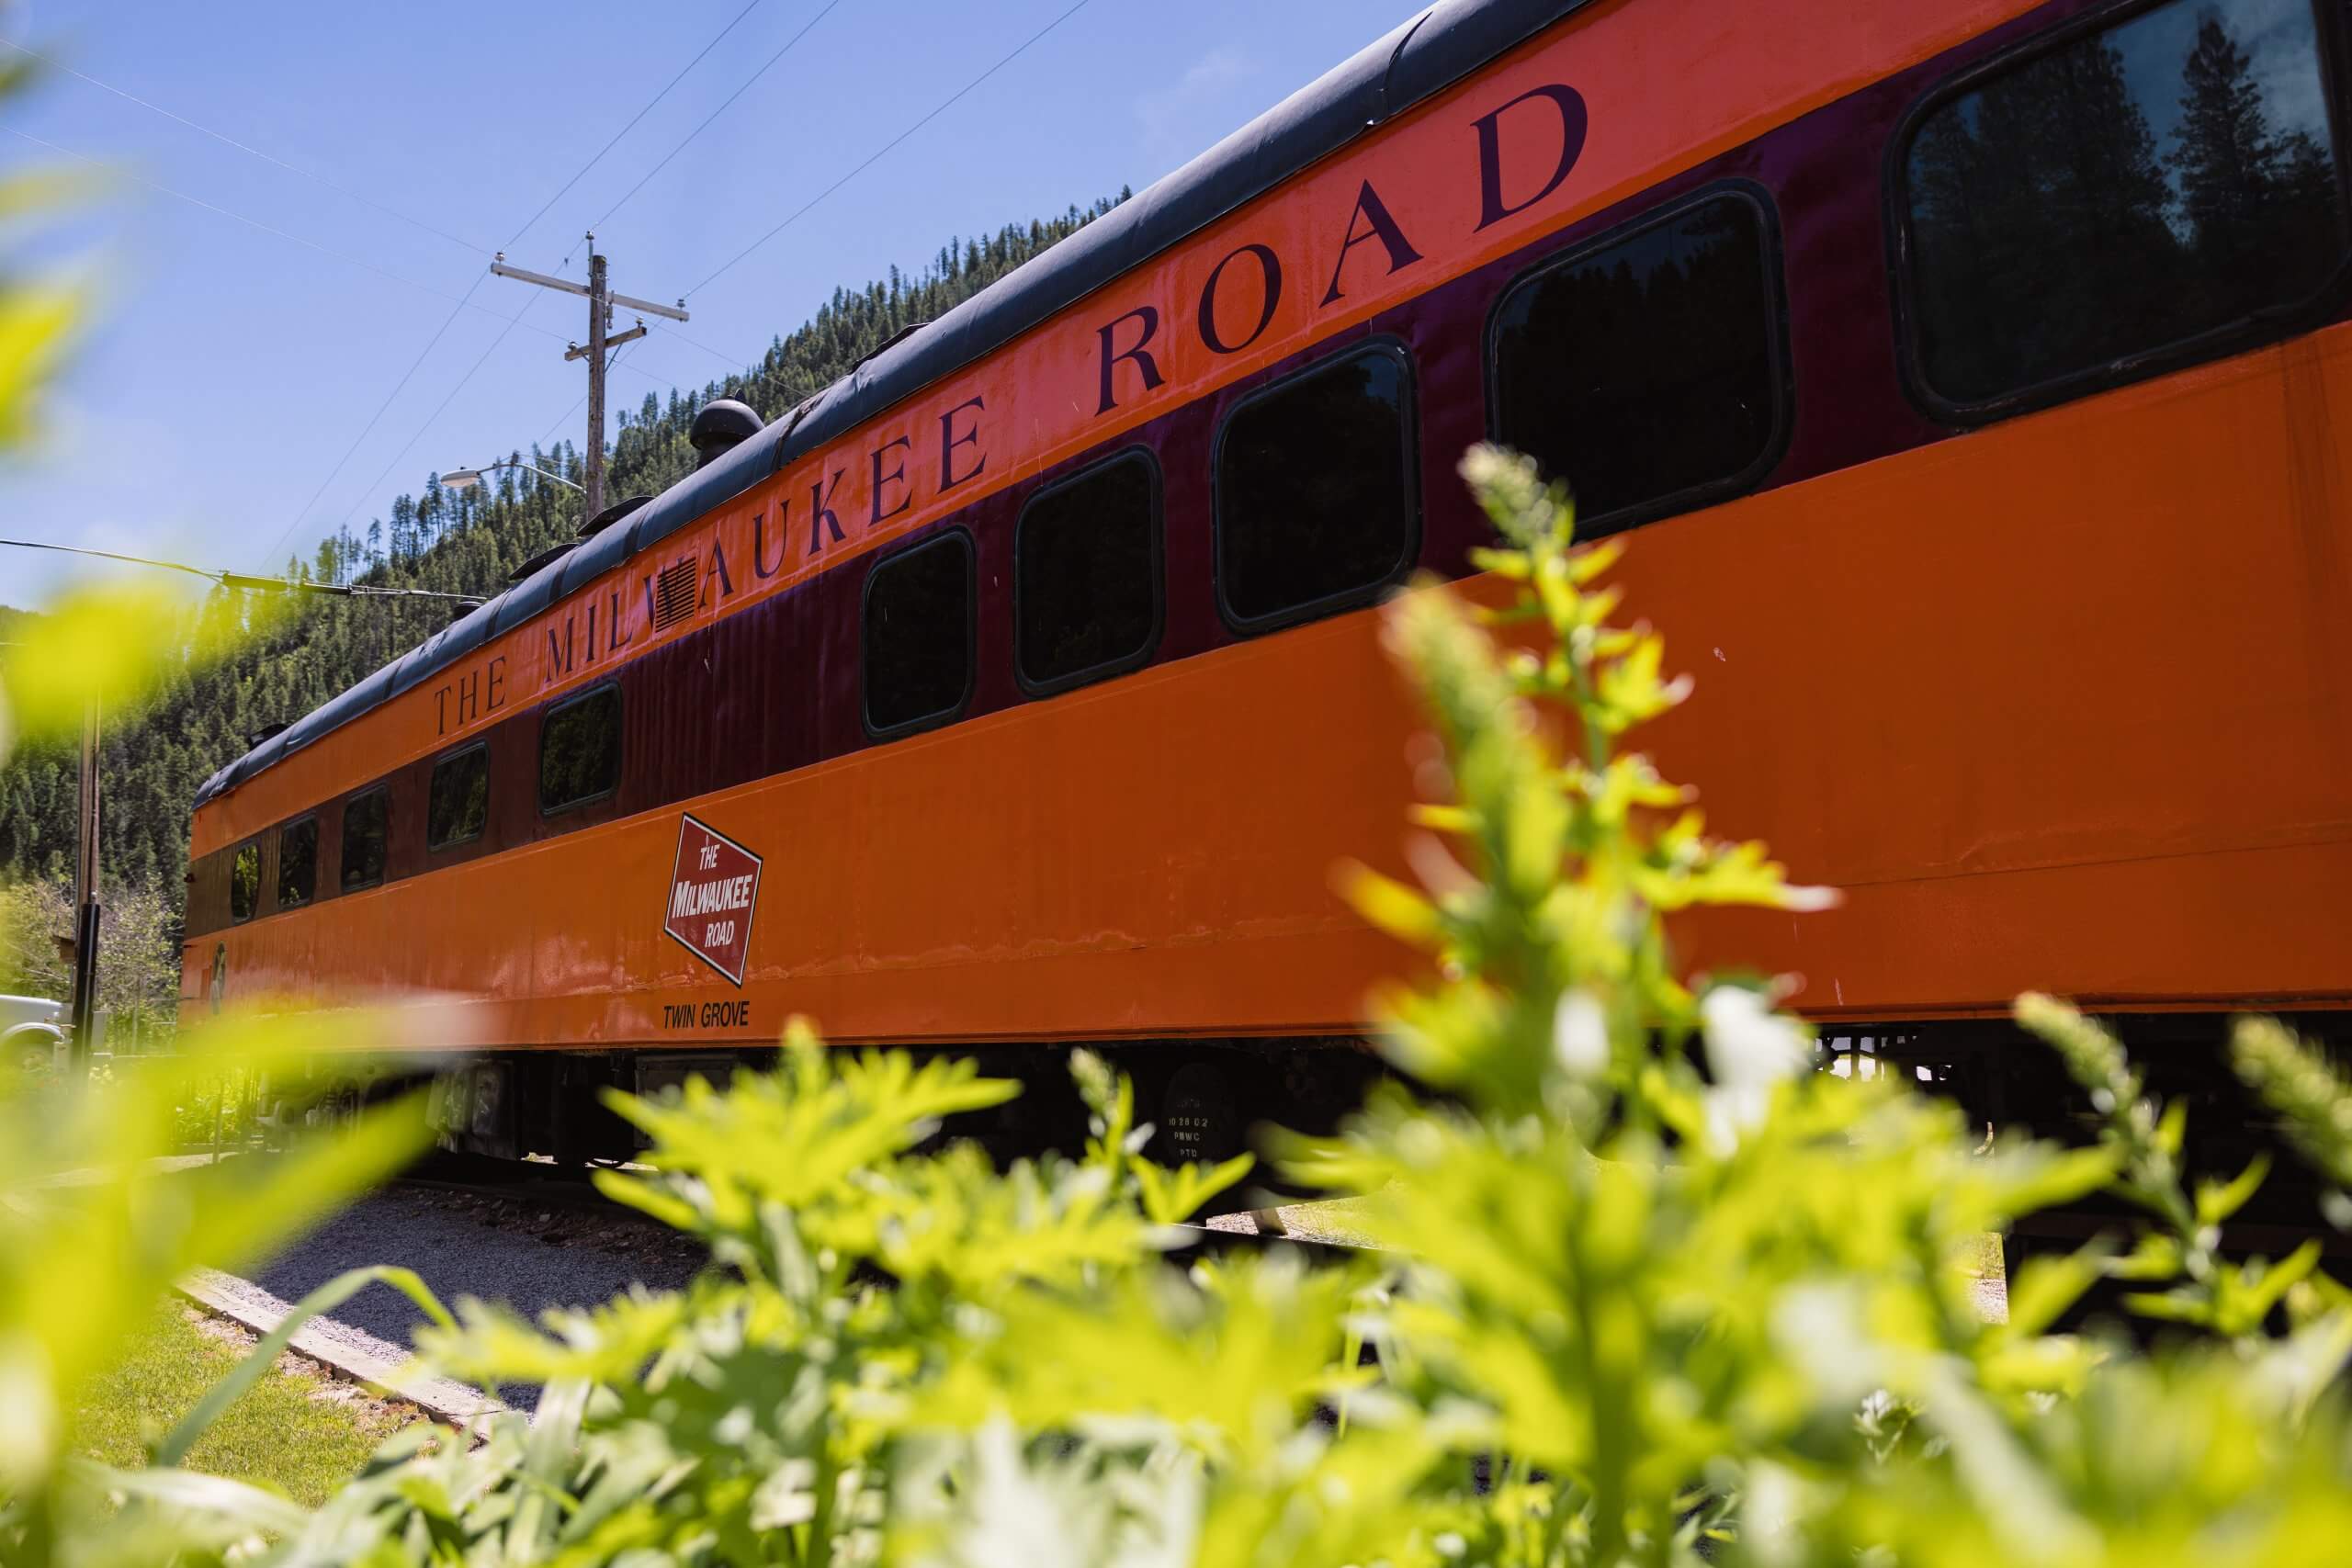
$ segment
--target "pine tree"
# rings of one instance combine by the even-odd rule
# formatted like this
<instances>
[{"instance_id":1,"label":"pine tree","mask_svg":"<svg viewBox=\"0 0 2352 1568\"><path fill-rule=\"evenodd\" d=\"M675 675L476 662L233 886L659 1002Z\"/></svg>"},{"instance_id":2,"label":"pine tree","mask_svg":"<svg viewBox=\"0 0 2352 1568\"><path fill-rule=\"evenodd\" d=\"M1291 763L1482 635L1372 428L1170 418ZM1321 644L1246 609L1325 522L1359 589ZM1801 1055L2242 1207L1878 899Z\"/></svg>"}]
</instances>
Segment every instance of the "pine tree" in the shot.
<instances>
[{"instance_id":1,"label":"pine tree","mask_svg":"<svg viewBox=\"0 0 2352 1568\"><path fill-rule=\"evenodd\" d=\"M2261 89L2253 78L2251 59L2215 14L2201 18L2196 42L2184 64L2177 142L2166 161L2178 176L2183 209L2201 265L2224 276L2241 271L2261 250L2266 210L2277 197L2281 162L2279 147L2268 122Z\"/></svg>"},{"instance_id":2,"label":"pine tree","mask_svg":"<svg viewBox=\"0 0 2352 1568\"><path fill-rule=\"evenodd\" d=\"M2183 64L2177 141L2166 161L2179 181L2183 216L2192 236L2203 320L2219 323L2264 304L2299 298L2324 282L2340 253L2337 181L2326 148L2307 130L2282 131L2271 121L2270 107L2250 56L2216 15L2209 13L2199 21L2197 40Z\"/></svg>"}]
</instances>

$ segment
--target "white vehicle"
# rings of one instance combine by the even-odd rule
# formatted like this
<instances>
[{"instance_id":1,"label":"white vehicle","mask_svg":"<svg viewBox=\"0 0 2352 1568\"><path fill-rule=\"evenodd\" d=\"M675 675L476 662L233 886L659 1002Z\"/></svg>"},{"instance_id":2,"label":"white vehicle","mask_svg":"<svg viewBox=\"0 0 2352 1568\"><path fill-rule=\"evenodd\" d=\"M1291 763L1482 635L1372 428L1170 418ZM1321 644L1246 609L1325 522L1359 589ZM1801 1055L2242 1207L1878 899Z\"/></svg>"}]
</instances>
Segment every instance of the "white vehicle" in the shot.
<instances>
[{"instance_id":1,"label":"white vehicle","mask_svg":"<svg viewBox=\"0 0 2352 1568\"><path fill-rule=\"evenodd\" d=\"M65 1004L42 998L0 995L0 1051L17 1052L20 1060L36 1052L53 1060L68 1040L68 1022Z\"/></svg>"}]
</instances>

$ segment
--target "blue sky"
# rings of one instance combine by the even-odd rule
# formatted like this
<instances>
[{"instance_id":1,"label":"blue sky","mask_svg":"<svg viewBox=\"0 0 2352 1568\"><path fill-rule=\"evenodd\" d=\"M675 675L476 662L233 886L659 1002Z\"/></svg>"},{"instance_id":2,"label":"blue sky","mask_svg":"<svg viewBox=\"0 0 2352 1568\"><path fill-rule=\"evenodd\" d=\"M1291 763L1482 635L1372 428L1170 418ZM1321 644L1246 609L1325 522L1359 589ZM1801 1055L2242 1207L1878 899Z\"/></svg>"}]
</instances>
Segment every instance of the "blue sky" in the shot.
<instances>
[{"instance_id":1,"label":"blue sky","mask_svg":"<svg viewBox=\"0 0 2352 1568\"><path fill-rule=\"evenodd\" d=\"M0 36L293 167L283 168L60 70L0 108L0 124L112 166L113 182L45 247L93 270L100 304L33 453L0 459L0 532L245 570L272 569L347 521L356 532L428 475L556 434L582 438L583 370L561 359L565 341L584 334L585 302L490 277L452 314L500 247L519 265L580 276L591 221L618 291L664 300L688 289L692 322L631 345L611 380L616 409L728 372L809 315L835 287L924 264L944 242L1154 180L1420 7L1403 0L1090 0L1002 70L705 288L699 281L1071 6L1062 0L669 0L665 5L424 0L394 5L0 2ZM35 552L0 550L0 603L36 604L77 570ZM526 231L524 224L740 13L722 40ZM85 164L0 131L0 167ZM632 197L629 189L747 80L749 89ZM397 395L392 389L447 321L448 326Z\"/></svg>"}]
</instances>

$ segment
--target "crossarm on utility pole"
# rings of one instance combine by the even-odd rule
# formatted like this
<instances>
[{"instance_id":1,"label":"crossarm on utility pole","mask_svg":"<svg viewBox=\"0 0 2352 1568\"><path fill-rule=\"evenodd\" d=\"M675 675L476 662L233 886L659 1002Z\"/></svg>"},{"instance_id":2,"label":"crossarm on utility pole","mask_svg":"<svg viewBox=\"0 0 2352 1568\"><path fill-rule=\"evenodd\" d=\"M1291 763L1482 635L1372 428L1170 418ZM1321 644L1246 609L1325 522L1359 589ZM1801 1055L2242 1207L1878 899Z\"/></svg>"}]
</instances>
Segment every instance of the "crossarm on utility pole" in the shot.
<instances>
[{"instance_id":1,"label":"crossarm on utility pole","mask_svg":"<svg viewBox=\"0 0 2352 1568\"><path fill-rule=\"evenodd\" d=\"M607 350L646 335L649 330L641 323L629 331L605 337L605 345ZM575 345L567 350L565 357L568 362L585 358L591 351L586 346Z\"/></svg>"},{"instance_id":2,"label":"crossarm on utility pole","mask_svg":"<svg viewBox=\"0 0 2352 1568\"><path fill-rule=\"evenodd\" d=\"M585 285L509 265L501 252L494 257L492 274L589 299L589 330L586 343L568 345L566 361L585 360L588 373L587 427L583 455L583 514L593 519L604 510L605 468L605 378L611 347L645 333L642 321L629 333L607 335L615 305L680 322L690 320L682 298L675 308L610 292L605 257L596 250L593 232L587 235L589 276Z\"/></svg>"},{"instance_id":3,"label":"crossarm on utility pole","mask_svg":"<svg viewBox=\"0 0 2352 1568\"><path fill-rule=\"evenodd\" d=\"M513 266L501 261L493 263L492 272L496 275L583 297L590 296L590 286ZM681 307L667 306L627 296L608 293L606 297L609 303L637 311L683 322L691 320L689 313Z\"/></svg>"}]
</instances>

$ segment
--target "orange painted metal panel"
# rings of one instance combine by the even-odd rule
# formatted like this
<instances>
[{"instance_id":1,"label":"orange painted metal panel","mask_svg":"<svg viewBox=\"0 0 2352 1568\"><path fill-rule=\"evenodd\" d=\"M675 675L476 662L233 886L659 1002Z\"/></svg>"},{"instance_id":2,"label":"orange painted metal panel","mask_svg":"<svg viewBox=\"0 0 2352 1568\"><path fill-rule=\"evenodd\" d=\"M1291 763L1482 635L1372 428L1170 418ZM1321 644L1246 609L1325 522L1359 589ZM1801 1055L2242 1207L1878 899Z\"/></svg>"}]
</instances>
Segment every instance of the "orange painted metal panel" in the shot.
<instances>
[{"instance_id":1,"label":"orange painted metal panel","mask_svg":"<svg viewBox=\"0 0 2352 1568\"><path fill-rule=\"evenodd\" d=\"M1767 837L1800 877L1849 887L1847 908L1816 917L1725 916L1682 928L1691 950L1803 971L1799 1005L1824 1016L1911 1018L1995 1010L2029 985L2132 1006L2352 1003L2352 507L2343 454L2352 400L2352 325L1640 530L1623 570L1631 609L1659 623L1699 694L1654 737L1669 775L1699 782L1720 830ZM766 859L746 985L738 994L662 932L679 813L668 808L221 933L235 990L317 991L319 977L504 998L460 1044L552 1045L770 1037L787 1011L806 1011L845 1041L1323 1032L1350 1027L1371 979L1399 968L1400 953L1354 922L1328 890L1331 864L1347 854L1386 860L1401 836L1413 714L1378 652L1370 613L1340 617L683 805ZM741 997L751 1017L716 1032L662 1010ZM211 938L189 949L191 990L210 972Z\"/></svg>"},{"instance_id":2,"label":"orange painted metal panel","mask_svg":"<svg viewBox=\"0 0 2352 1568\"><path fill-rule=\"evenodd\" d=\"M421 686L266 771L197 812L191 854L201 856L557 693L601 677L617 659L630 658L1080 453L1848 93L1928 58L2030 8L2030 0L1641 0L1589 9L1196 235L1160 259L743 495ZM1253 243L1278 255L1285 282L1260 333L1231 354L1212 351L1196 324L1201 299L1220 263ZM734 594L708 596L696 615L656 632L645 609L644 579L669 563L724 555ZM1557 114L1523 95L1553 83L1572 86L1583 103L1588 136L1571 171L1540 201L1565 148ZM1236 343L1258 313L1261 273L1242 263L1218 281L1220 336ZM1114 407L1102 405L1105 328L1121 352L1139 340L1142 310L1157 311L1153 389L1132 360L1113 366ZM1527 206L1483 226L1479 118L1493 114L1503 203ZM1403 265L1373 232L1367 189L1417 256Z\"/></svg>"}]
</instances>

